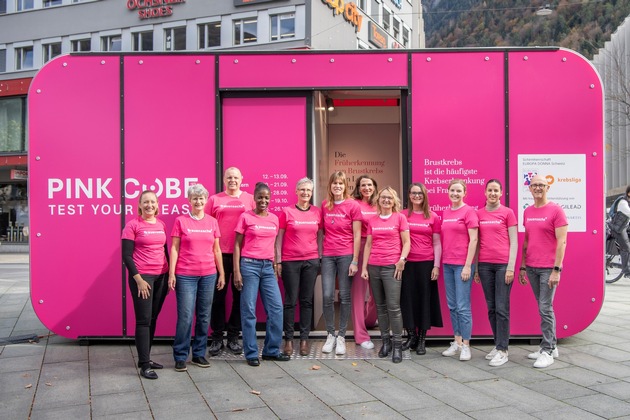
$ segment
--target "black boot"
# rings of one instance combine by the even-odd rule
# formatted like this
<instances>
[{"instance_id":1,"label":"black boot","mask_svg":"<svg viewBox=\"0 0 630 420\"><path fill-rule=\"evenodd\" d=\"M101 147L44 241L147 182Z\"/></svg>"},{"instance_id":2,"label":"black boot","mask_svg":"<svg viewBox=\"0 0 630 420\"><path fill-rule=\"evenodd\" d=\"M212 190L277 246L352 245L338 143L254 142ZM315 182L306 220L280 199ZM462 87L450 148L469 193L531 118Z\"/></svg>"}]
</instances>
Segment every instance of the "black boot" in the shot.
<instances>
[{"instance_id":1,"label":"black boot","mask_svg":"<svg viewBox=\"0 0 630 420\"><path fill-rule=\"evenodd\" d=\"M416 354L421 355L427 354L426 353L425 343L426 335L426 330L420 330L419 341L418 346L416 350Z\"/></svg>"},{"instance_id":2,"label":"black boot","mask_svg":"<svg viewBox=\"0 0 630 420\"><path fill-rule=\"evenodd\" d=\"M419 338L417 333L415 329L416 328L408 330L407 338L406 340L402 345L402 350L405 351L410 349L415 350L417 347Z\"/></svg>"},{"instance_id":3,"label":"black boot","mask_svg":"<svg viewBox=\"0 0 630 420\"><path fill-rule=\"evenodd\" d=\"M378 357L383 358L388 357L392 350L391 340L389 336L382 338L382 345L378 353Z\"/></svg>"},{"instance_id":4,"label":"black boot","mask_svg":"<svg viewBox=\"0 0 630 420\"><path fill-rule=\"evenodd\" d=\"M394 363L398 363L402 362L402 344L401 340L394 340L393 345L392 362Z\"/></svg>"}]
</instances>

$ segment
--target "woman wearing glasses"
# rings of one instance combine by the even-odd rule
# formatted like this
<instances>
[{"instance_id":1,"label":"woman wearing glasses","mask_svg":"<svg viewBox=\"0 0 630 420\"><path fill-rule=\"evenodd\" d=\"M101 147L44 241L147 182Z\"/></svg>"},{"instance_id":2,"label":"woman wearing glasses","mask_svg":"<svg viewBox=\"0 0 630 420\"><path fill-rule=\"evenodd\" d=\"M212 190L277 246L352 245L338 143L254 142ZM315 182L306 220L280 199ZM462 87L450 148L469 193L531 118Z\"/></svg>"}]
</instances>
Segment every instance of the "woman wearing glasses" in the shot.
<instances>
[{"instance_id":1,"label":"woman wearing glasses","mask_svg":"<svg viewBox=\"0 0 630 420\"><path fill-rule=\"evenodd\" d=\"M438 279L442 249L440 236L441 228L441 222L437 214L430 210L426 187L420 183L412 183L408 190L410 204L406 214L409 226L411 246L402 281L401 307L404 326L408 333L407 341L403 345L403 350L412 349L419 355L426 355L425 340L427 331L433 326L438 327L443 327L441 312L437 279Z\"/></svg>"},{"instance_id":2,"label":"woman wearing glasses","mask_svg":"<svg viewBox=\"0 0 630 420\"><path fill-rule=\"evenodd\" d=\"M401 206L397 194L393 188L387 187L380 191L377 197L377 206L378 216L373 218L369 221L362 268L362 277L370 282L376 305L382 344L378 354L382 358L387 357L392 351L392 361L399 364L402 360L402 331L403 325L400 307L401 281L410 248L409 229L406 217L399 212ZM393 334L393 352L390 334L390 327Z\"/></svg>"}]
</instances>

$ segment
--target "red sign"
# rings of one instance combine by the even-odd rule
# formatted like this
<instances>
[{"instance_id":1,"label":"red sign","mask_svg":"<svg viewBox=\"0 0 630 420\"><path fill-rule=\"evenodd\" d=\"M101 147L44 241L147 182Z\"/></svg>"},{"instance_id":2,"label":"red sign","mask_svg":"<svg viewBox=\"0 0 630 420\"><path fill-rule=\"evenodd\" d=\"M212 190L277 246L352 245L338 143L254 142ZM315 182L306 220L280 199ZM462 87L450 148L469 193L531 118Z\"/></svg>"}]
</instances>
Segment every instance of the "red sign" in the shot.
<instances>
[{"instance_id":1,"label":"red sign","mask_svg":"<svg viewBox=\"0 0 630 420\"><path fill-rule=\"evenodd\" d=\"M127 0L127 6L128 10L137 10L139 18L143 20L145 19L169 16L173 14L172 4L186 3L186 0Z\"/></svg>"}]
</instances>

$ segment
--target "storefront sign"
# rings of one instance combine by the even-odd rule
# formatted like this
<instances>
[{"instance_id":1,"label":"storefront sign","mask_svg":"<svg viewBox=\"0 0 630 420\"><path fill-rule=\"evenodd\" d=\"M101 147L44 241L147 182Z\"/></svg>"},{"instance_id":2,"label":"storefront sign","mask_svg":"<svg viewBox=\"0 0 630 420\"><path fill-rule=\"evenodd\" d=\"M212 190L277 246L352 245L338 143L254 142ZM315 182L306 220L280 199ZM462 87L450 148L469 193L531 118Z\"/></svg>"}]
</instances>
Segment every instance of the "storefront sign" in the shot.
<instances>
[{"instance_id":1,"label":"storefront sign","mask_svg":"<svg viewBox=\"0 0 630 420\"><path fill-rule=\"evenodd\" d=\"M355 27L355 32L359 32L361 28L362 20L363 16L360 14L356 4L351 2L345 3L344 0L322 0L322 3L326 4L333 12L333 16L342 15L347 22Z\"/></svg>"},{"instance_id":2,"label":"storefront sign","mask_svg":"<svg viewBox=\"0 0 630 420\"><path fill-rule=\"evenodd\" d=\"M133 11L137 10L140 20L169 16L173 14L173 5L176 4L185 3L187 0L127 0L127 9Z\"/></svg>"},{"instance_id":3,"label":"storefront sign","mask_svg":"<svg viewBox=\"0 0 630 420\"><path fill-rule=\"evenodd\" d=\"M277 0L234 0L234 5L235 7L248 5L253 4L270 2L279 1Z\"/></svg>"},{"instance_id":4,"label":"storefront sign","mask_svg":"<svg viewBox=\"0 0 630 420\"><path fill-rule=\"evenodd\" d=\"M12 169L10 173L10 179L15 180L27 180L28 178L28 171L24 170L22 170Z\"/></svg>"},{"instance_id":5,"label":"storefront sign","mask_svg":"<svg viewBox=\"0 0 630 420\"><path fill-rule=\"evenodd\" d=\"M379 48L383 49L387 49L387 35L384 31L371 21L368 24L368 41L370 42Z\"/></svg>"}]
</instances>

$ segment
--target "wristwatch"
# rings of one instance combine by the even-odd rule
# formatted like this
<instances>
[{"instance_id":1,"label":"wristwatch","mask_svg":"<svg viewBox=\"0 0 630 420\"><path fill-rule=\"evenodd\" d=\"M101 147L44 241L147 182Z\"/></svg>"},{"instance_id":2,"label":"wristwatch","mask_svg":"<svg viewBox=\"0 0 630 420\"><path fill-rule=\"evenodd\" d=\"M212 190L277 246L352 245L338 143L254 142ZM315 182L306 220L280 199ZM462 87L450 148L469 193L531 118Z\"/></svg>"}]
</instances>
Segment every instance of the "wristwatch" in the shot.
<instances>
[{"instance_id":1,"label":"wristwatch","mask_svg":"<svg viewBox=\"0 0 630 420\"><path fill-rule=\"evenodd\" d=\"M406 262L407 260L407 258L405 257L400 257L400 259L401 261Z\"/></svg>"},{"instance_id":2,"label":"wristwatch","mask_svg":"<svg viewBox=\"0 0 630 420\"><path fill-rule=\"evenodd\" d=\"M553 271L562 272L562 267L556 266L554 266L553 269Z\"/></svg>"}]
</instances>

